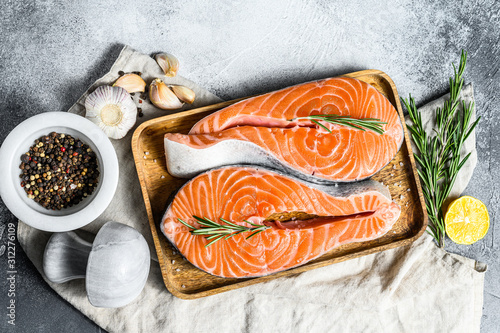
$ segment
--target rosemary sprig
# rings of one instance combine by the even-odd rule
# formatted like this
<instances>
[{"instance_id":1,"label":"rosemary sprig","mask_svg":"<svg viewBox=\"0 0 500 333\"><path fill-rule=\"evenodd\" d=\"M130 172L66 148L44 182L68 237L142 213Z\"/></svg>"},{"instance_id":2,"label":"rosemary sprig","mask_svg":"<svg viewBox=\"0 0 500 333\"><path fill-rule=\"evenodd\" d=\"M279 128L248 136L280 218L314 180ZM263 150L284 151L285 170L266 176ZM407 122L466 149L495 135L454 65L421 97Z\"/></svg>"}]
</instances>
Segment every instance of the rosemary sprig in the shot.
<instances>
[{"instance_id":1,"label":"rosemary sprig","mask_svg":"<svg viewBox=\"0 0 500 333\"><path fill-rule=\"evenodd\" d=\"M271 227L268 226L255 224L246 220L243 221L253 226L252 228L247 227L235 224L222 218L219 219L226 224L219 224L205 217L201 218L193 215L193 219L194 217L202 227L198 228L192 226L179 218L177 220L192 230L189 231L194 235L200 235L205 236L206 239L211 241L204 246L207 247L222 239L226 240L236 235L246 232L251 232L253 233L246 237L246 240Z\"/></svg>"},{"instance_id":2,"label":"rosemary sprig","mask_svg":"<svg viewBox=\"0 0 500 333\"><path fill-rule=\"evenodd\" d=\"M320 123L320 121L349 127L364 131L371 130L379 134L384 134L383 125L388 123L387 122L383 122L379 119L373 118L364 118L358 119L347 116L342 116L334 114L321 114L317 115L312 115L301 117L297 117L292 119L288 119L287 121L304 120L310 120L317 125L321 127L330 133L332 132L327 127Z\"/></svg>"},{"instance_id":3,"label":"rosemary sprig","mask_svg":"<svg viewBox=\"0 0 500 333\"><path fill-rule=\"evenodd\" d=\"M409 94L409 100L402 99L412 121L413 125L408 126L418 152L413 153L419 167L418 171L421 181L430 223L428 231L434 238L440 247L444 247L445 231L443 204L449 195L457 177L458 173L469 157L470 153L462 159L460 155L461 148L478 123L480 116L471 125L471 120L474 103L467 103L458 99L464 83L463 76L467 59L467 53L462 51L460 62L458 70L453 63L454 76L449 78L450 86L450 99L444 103L443 108L437 108L435 117L436 127L432 136L428 135L423 128L421 114L417 109L413 98ZM461 112L458 106L462 105Z\"/></svg>"}]
</instances>

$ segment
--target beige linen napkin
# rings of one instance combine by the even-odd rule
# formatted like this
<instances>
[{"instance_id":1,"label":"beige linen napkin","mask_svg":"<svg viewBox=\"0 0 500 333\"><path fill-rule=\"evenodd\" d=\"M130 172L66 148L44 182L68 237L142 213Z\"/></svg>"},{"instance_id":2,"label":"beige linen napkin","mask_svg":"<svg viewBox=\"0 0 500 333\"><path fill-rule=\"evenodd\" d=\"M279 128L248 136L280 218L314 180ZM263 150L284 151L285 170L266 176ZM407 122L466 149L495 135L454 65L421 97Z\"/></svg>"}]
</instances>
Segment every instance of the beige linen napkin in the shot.
<instances>
[{"instance_id":1,"label":"beige linen napkin","mask_svg":"<svg viewBox=\"0 0 500 333\"><path fill-rule=\"evenodd\" d=\"M158 262L152 263L147 284L139 297L127 306L116 309L105 309L92 307L86 297L84 280L76 280L61 284L48 283L56 292L100 326L111 332L324 332L479 332L483 298L483 285L486 266L473 260L448 253L436 247L431 237L426 234L411 245L351 260L306 272L294 277L283 278L196 300L181 300L170 294L164 287ZM112 140L120 162L120 183L111 205L100 218L82 229L94 233L109 219L132 226L144 234L154 254L150 231L131 152L129 135L121 140ZM141 71L146 79L163 76L152 59L125 46L110 72L91 87L111 82L117 78L119 71ZM43 276L42 265L43 249L50 235L19 222L18 237L24 250ZM171 81L189 86L197 92L197 106L218 102L218 98L187 80L179 77ZM166 114L147 104L143 108L145 116L140 121ZM85 94L69 111L83 115ZM463 176L461 184L465 186L473 170L473 165Z\"/></svg>"}]
</instances>

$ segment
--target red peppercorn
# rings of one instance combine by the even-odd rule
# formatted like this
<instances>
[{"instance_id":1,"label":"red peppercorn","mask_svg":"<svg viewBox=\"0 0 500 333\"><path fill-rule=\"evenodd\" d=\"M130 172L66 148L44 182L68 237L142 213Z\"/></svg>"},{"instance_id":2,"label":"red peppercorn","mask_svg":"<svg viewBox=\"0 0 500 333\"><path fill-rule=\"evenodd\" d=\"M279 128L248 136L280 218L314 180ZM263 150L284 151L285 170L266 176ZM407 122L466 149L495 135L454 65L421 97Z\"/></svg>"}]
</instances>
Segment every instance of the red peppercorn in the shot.
<instances>
[{"instance_id":1,"label":"red peppercorn","mask_svg":"<svg viewBox=\"0 0 500 333\"><path fill-rule=\"evenodd\" d=\"M63 153L64 152L66 151L65 147L61 147L60 149Z\"/></svg>"},{"instance_id":2,"label":"red peppercorn","mask_svg":"<svg viewBox=\"0 0 500 333\"><path fill-rule=\"evenodd\" d=\"M29 157L29 161L33 160L31 159L33 158Z\"/></svg>"},{"instance_id":3,"label":"red peppercorn","mask_svg":"<svg viewBox=\"0 0 500 333\"><path fill-rule=\"evenodd\" d=\"M69 173L70 171L69 167L67 170L66 168L66 173Z\"/></svg>"},{"instance_id":4,"label":"red peppercorn","mask_svg":"<svg viewBox=\"0 0 500 333\"><path fill-rule=\"evenodd\" d=\"M74 151L73 156L77 156L78 154L79 153L75 152Z\"/></svg>"}]
</instances>

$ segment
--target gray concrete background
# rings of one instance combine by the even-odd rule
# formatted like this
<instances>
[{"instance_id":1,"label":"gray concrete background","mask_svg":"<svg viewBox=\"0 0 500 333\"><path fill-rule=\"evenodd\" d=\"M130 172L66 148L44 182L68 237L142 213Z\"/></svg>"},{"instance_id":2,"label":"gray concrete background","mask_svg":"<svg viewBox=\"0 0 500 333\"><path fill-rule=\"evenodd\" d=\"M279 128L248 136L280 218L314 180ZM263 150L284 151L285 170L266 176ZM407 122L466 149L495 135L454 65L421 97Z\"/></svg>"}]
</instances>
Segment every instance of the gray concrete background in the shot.
<instances>
[{"instance_id":1,"label":"gray concrete background","mask_svg":"<svg viewBox=\"0 0 500 333\"><path fill-rule=\"evenodd\" d=\"M294 0L274 2L259 0L251 3L244 1L159 1L151 2L124 0L119 2L63 1L2 1L0 14L0 143L18 123L35 114L57 110L67 110L92 82L107 72L123 45L127 44L145 53L168 51L177 55L181 62L179 74L197 82L226 100L269 91L305 81L370 68L383 70L393 78L402 97L411 93L420 105L446 92L452 61L457 62L462 48L470 53L465 78L475 86L478 115L482 116L477 133L479 163L465 193L481 199L489 209L492 223L488 235L473 246L460 246L447 243L447 250L488 263L489 267L485 282L482 332L498 332L500 328L499 234L500 226L495 224L500 208L498 151L500 147L497 125L499 120L500 4L493 1L449 2L442 4L432 1L397 1L387 4L377 1L304 1ZM6 324L7 283L4 277L7 269L6 255L0 256L0 332L98 332L102 330L64 301L48 287L18 245L16 249L16 261L18 273L16 328ZM0 227L16 220L0 201ZM0 245L7 243L4 235Z\"/></svg>"}]
</instances>

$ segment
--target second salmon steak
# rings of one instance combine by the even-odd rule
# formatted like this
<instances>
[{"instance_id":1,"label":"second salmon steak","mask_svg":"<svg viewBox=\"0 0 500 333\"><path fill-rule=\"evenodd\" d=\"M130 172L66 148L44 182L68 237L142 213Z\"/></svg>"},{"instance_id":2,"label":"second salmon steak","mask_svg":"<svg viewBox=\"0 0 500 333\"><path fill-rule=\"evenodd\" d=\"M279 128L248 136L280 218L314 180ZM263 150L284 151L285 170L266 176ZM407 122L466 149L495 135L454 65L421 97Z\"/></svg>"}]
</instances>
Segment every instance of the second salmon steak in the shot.
<instances>
[{"instance_id":1,"label":"second salmon steak","mask_svg":"<svg viewBox=\"0 0 500 333\"><path fill-rule=\"evenodd\" d=\"M169 205L161 221L161 229L165 235L187 260L197 267L211 274L224 277L250 277L263 276L302 265L343 244L366 241L381 237L391 229L399 217L401 209L390 197L389 191L381 184L372 180L338 186L311 184L267 170L244 167L227 167L210 171L197 176L182 187ZM239 226L266 226L265 230L249 238L248 232L237 234L229 238L224 238L210 245L210 240L205 236L193 234L192 229L180 222L182 220L194 228L202 228L195 216L219 222L223 219Z\"/></svg>"}]
</instances>

